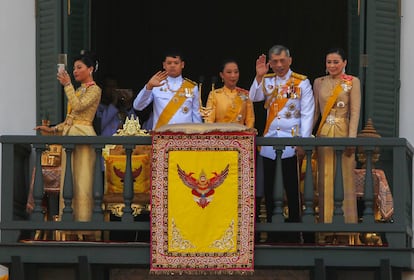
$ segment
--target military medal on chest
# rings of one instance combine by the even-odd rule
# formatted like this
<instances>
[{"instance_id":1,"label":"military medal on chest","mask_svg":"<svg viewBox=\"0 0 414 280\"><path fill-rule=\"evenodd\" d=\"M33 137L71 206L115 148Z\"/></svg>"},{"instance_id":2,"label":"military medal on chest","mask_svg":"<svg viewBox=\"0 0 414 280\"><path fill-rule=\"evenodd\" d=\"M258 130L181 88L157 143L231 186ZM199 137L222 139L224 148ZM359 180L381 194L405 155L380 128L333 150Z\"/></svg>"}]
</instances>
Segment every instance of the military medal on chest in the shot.
<instances>
[{"instance_id":1,"label":"military medal on chest","mask_svg":"<svg viewBox=\"0 0 414 280\"><path fill-rule=\"evenodd\" d=\"M188 88L185 88L185 90L184 88L185 96L187 98L192 98L194 94L192 90Z\"/></svg>"}]
</instances>

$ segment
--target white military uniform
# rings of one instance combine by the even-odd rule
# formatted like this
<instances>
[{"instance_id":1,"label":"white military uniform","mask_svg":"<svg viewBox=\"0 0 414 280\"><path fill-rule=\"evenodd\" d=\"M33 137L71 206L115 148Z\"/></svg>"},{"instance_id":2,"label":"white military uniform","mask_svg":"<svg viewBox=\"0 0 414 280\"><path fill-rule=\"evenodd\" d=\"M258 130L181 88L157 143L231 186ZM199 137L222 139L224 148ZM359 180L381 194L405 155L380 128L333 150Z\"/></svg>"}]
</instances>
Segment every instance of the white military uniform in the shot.
<instances>
[{"instance_id":1,"label":"white military uniform","mask_svg":"<svg viewBox=\"0 0 414 280\"><path fill-rule=\"evenodd\" d=\"M264 94L266 93L271 93L275 88L279 88L287 84L293 74L303 79L298 85L300 89L300 97L296 98L292 96L288 100L283 108L279 108L277 116L273 120L264 136L265 137L291 137L295 136L306 137L310 137L312 133L312 129L314 112L314 99L312 87L309 80L305 76L294 73L289 69L288 73L283 77L279 77L275 75L267 75L263 78L262 83L258 84L256 78L250 87L249 96L252 101L262 101L271 97ZM262 146L260 152L261 156L275 160L276 154L272 146ZM295 151L294 147L286 146L282 154L282 158L288 158L295 155ZM269 109L267 109L267 114L269 117Z\"/></svg>"},{"instance_id":2,"label":"white military uniform","mask_svg":"<svg viewBox=\"0 0 414 280\"><path fill-rule=\"evenodd\" d=\"M145 86L138 94L133 103L134 109L139 111L145 109L153 101L153 127L154 129L162 112L167 105L174 96L176 91L179 89L184 81L184 79L181 75L175 78L168 76L165 84L159 87L155 87L151 90L147 90ZM202 119L199 110L200 105L199 102L199 93L197 84L193 82L191 83L195 86L186 90L186 100L172 117L169 121L169 124L182 123L201 123Z\"/></svg>"}]
</instances>

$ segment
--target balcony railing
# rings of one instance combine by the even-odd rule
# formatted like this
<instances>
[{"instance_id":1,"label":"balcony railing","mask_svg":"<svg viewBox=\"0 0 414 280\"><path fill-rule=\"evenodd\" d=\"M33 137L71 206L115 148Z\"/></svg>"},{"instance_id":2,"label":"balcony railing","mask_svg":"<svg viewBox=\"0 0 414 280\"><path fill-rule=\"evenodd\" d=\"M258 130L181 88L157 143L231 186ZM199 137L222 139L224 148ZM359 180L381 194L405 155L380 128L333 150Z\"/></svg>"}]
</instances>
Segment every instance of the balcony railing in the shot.
<instances>
[{"instance_id":1,"label":"balcony railing","mask_svg":"<svg viewBox=\"0 0 414 280\"><path fill-rule=\"evenodd\" d=\"M331 267L337 267L361 269L368 268L381 270L382 279L392 279L392 275L401 275L402 271L414 269L414 256L412 246L412 163L414 149L407 140L400 138L338 138L334 139L300 138L269 138L257 137L256 146L273 146L280 156L284 146L300 146L305 149L307 162L311 162L313 152L317 146L331 146L338 157L347 146L352 146L362 149L366 159L366 174L372 174L374 167L372 161L375 152L379 149L381 156L375 167L381 169L385 172L392 194L394 211L392 219L384 222L375 218L374 207L377 200L374 194L374 183L373 176L365 176L362 200L365 206L361 211L359 224L345 224L342 210L343 190L341 165L337 164L334 190L334 199L335 209L333 222L328 224L316 223L317 209L314 204L315 189L311 165L307 165L304 183L303 199L305 207L302 223L284 223L283 214L283 183L281 179L281 162L278 157L276 166L275 199L275 209L272 223L256 223L256 231L262 231L330 233L334 232L365 233L374 233L383 238L383 246L367 244L350 246L331 244L283 244L276 246L258 244L255 249L255 267L270 268L281 267L307 268L313 271L314 279L326 279L325 270ZM90 267L96 265L133 265L148 266L150 262L150 242L20 242L37 231L66 231L71 230L116 232L121 231L143 232L150 231L150 222L134 220L131 206L133 198L133 180L125 180L123 197L125 205L122 217L116 221L105 220L102 206L104 193L102 170L99 160L96 161L95 178L93 187L94 201L93 216L91 222L77 222L72 220L71 209L66 209L61 221L45 220L44 208L42 204L44 189L41 167L41 155L49 144L61 144L69 154L76 144L91 144L99 158L106 144L122 145L126 153L126 172L131 173L131 155L135 145L151 145L151 136L107 137L15 136L1 136L2 150L0 264L9 265L16 279L26 279L23 275L27 264L78 264L87 273ZM33 187L34 208L30 216L26 210L32 168L36 169ZM65 184L65 199L71 200L73 195L72 183L69 179ZM70 165L66 165L66 174L71 172Z\"/></svg>"}]
</instances>

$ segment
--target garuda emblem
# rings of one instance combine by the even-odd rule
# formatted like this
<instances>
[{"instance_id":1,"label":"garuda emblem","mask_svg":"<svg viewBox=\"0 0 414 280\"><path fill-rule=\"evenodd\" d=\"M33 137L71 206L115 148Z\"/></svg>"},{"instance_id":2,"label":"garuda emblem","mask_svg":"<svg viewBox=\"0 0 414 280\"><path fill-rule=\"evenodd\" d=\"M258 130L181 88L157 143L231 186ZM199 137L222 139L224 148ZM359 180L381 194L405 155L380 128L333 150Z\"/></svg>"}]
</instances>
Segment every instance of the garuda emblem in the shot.
<instances>
[{"instance_id":1,"label":"garuda emblem","mask_svg":"<svg viewBox=\"0 0 414 280\"><path fill-rule=\"evenodd\" d=\"M114 166L113 168L115 175L121 179L121 182L124 182L125 172L118 168ZM142 164L140 167L133 170L132 173L132 179L134 183L135 181L135 179L141 174L142 170Z\"/></svg>"},{"instance_id":2,"label":"garuda emblem","mask_svg":"<svg viewBox=\"0 0 414 280\"><path fill-rule=\"evenodd\" d=\"M208 178L202 169L200 173L198 179L192 176L196 173L192 172L186 173L177 163L178 174L183 183L187 186L192 189L192 192L194 199L200 207L205 208L211 201L214 193L214 189L220 186L224 181L228 175L229 171L229 163L220 173L212 172L213 176L210 178Z\"/></svg>"}]
</instances>

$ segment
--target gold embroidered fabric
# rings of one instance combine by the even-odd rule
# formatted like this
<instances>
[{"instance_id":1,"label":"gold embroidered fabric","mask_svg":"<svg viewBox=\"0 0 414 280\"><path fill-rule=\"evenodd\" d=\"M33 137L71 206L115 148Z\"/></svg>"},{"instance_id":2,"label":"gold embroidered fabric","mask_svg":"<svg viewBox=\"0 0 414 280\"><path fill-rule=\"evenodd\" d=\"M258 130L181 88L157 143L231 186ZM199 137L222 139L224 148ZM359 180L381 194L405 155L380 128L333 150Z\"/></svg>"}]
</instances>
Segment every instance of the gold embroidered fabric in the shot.
<instances>
[{"instance_id":1,"label":"gold embroidered fabric","mask_svg":"<svg viewBox=\"0 0 414 280\"><path fill-rule=\"evenodd\" d=\"M71 109L64 122L57 126L64 136L96 136L92 123L98 106L100 101L101 93L101 89L94 84L85 88L84 84L79 88L75 92L73 86L66 86L64 89ZM92 215L93 203L92 188L96 154L90 145L76 145L72 153L73 198L72 204L75 221L89 221ZM60 210L61 215L64 205L62 196L63 192L63 186L65 174L62 174L61 179ZM62 163L61 168L65 171L66 165L66 152L62 153Z\"/></svg>"},{"instance_id":2,"label":"gold embroidered fabric","mask_svg":"<svg viewBox=\"0 0 414 280\"><path fill-rule=\"evenodd\" d=\"M168 131L154 133L153 140L151 203L151 262L150 273L155 274L244 274L253 272L254 240L254 142L255 134L249 131L197 133L192 134Z\"/></svg>"},{"instance_id":3,"label":"gold embroidered fabric","mask_svg":"<svg viewBox=\"0 0 414 280\"><path fill-rule=\"evenodd\" d=\"M191 134L192 133L207 133L215 131L220 132L234 132L251 131L251 129L243 125L235 123L185 123L181 124L171 124L163 126L155 130L157 132L175 132Z\"/></svg>"},{"instance_id":4,"label":"gold embroidered fabric","mask_svg":"<svg viewBox=\"0 0 414 280\"><path fill-rule=\"evenodd\" d=\"M82 86L77 89L75 93L73 86L69 86L65 87L65 93L67 97L69 110L65 120L63 123L57 125L57 129L61 132L63 131L63 135L96 135L96 134L92 127L92 123L96 113L97 108L98 108L101 96L101 89L96 85L92 85L86 88ZM93 129L80 129L76 132L69 132L72 125L89 126Z\"/></svg>"},{"instance_id":5,"label":"gold embroidered fabric","mask_svg":"<svg viewBox=\"0 0 414 280\"><path fill-rule=\"evenodd\" d=\"M238 123L246 126L250 128L254 128L255 117L254 113L253 104L249 98L247 90L237 89L231 90L225 87L210 92L207 103L206 107L211 109L211 111L204 121L207 123Z\"/></svg>"},{"instance_id":6,"label":"gold embroidered fabric","mask_svg":"<svg viewBox=\"0 0 414 280\"><path fill-rule=\"evenodd\" d=\"M322 124L318 137L356 137L359 119L360 101L360 84L358 78L353 77L352 84L352 88L344 87L338 96L327 117L325 123ZM334 204L333 200L334 194L334 184L335 168L337 161L335 153L331 147L320 147L317 149L318 161L318 182L319 204L319 222L331 223L334 209ZM357 223L358 219L355 190L354 171L356 164L354 156L349 157L343 154L342 159L342 168L344 191L343 211L346 223ZM314 86L314 90L316 105L315 112L318 114L325 111L327 103L341 79L333 79L328 76L315 79Z\"/></svg>"}]
</instances>

